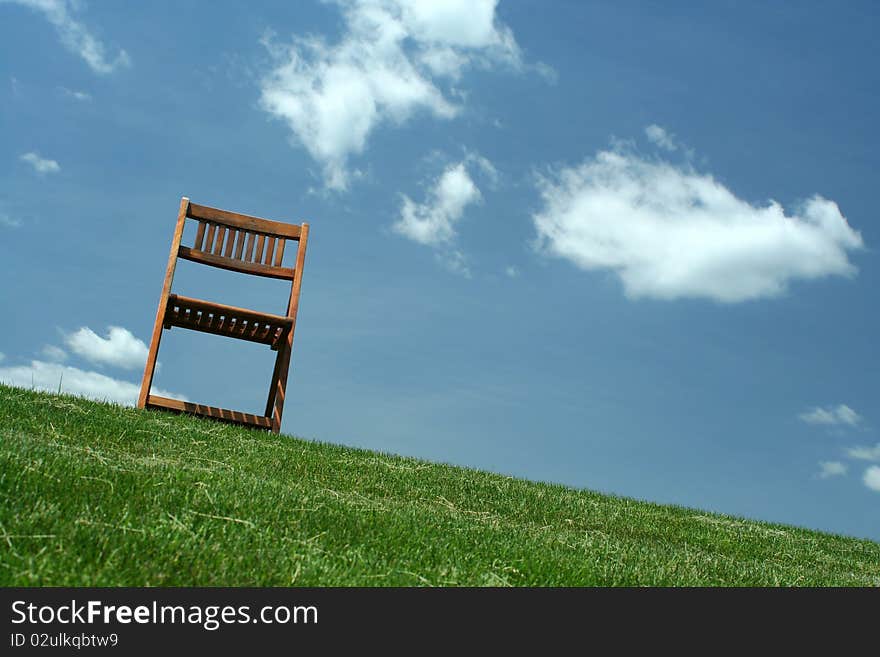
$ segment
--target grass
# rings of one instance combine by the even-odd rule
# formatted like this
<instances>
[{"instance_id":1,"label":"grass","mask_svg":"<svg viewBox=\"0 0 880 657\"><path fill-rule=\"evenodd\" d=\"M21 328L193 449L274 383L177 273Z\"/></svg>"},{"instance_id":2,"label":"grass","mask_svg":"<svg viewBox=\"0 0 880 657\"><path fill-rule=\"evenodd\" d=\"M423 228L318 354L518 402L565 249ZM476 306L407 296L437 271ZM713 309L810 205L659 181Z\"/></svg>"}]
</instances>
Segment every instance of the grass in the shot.
<instances>
[{"instance_id":1,"label":"grass","mask_svg":"<svg viewBox=\"0 0 880 657\"><path fill-rule=\"evenodd\" d=\"M141 411L74 398L0 386L0 586L101 586L472 585L880 585L880 543L634 500L238 428L192 417Z\"/></svg>"}]
</instances>

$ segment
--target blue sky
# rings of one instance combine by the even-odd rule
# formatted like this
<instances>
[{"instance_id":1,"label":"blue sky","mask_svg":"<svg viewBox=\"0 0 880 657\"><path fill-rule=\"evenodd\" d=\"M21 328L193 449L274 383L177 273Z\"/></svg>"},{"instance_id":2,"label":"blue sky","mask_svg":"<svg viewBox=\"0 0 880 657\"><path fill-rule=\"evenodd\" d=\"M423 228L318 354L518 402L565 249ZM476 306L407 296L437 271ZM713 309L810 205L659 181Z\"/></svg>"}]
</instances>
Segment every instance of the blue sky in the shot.
<instances>
[{"instance_id":1,"label":"blue sky","mask_svg":"<svg viewBox=\"0 0 880 657\"><path fill-rule=\"evenodd\" d=\"M880 539L880 415L876 397L880 226L872 203L880 182L875 123L880 111L876 7L871 3L678 3L368 0L310 3L1 1L0 12L0 258L6 283L0 288L0 380L131 402L139 384L179 199L312 226L283 430L304 437L438 460L641 498ZM253 412L262 410L274 354L259 346L176 329L164 335L155 387L195 401ZM284 311L284 285L182 263L174 291L273 312Z\"/></svg>"}]
</instances>

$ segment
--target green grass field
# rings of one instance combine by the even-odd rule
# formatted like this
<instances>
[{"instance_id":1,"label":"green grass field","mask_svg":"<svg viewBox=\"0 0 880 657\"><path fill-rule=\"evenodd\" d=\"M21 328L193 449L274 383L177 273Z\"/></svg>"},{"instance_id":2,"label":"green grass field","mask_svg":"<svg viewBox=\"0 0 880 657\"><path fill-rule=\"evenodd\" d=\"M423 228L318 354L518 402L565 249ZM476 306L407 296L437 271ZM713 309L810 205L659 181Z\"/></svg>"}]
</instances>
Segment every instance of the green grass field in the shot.
<instances>
[{"instance_id":1,"label":"green grass field","mask_svg":"<svg viewBox=\"0 0 880 657\"><path fill-rule=\"evenodd\" d=\"M0 585L118 586L217 585L470 585L880 585L880 544L866 541L516 479L488 473L242 429L192 417L150 412L0 386Z\"/></svg>"}]
</instances>

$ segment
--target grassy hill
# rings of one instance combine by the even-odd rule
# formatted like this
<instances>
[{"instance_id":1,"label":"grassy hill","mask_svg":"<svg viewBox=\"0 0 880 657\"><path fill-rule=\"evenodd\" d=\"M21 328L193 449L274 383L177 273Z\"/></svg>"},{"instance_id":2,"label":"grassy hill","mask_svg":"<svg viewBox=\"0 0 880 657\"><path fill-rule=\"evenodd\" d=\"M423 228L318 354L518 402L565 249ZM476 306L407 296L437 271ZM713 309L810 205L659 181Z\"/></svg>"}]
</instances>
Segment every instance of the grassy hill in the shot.
<instances>
[{"instance_id":1,"label":"grassy hill","mask_svg":"<svg viewBox=\"0 0 880 657\"><path fill-rule=\"evenodd\" d=\"M880 544L800 529L638 501L393 456L242 429L191 417L149 412L0 386L0 585L653 585L880 585Z\"/></svg>"}]
</instances>

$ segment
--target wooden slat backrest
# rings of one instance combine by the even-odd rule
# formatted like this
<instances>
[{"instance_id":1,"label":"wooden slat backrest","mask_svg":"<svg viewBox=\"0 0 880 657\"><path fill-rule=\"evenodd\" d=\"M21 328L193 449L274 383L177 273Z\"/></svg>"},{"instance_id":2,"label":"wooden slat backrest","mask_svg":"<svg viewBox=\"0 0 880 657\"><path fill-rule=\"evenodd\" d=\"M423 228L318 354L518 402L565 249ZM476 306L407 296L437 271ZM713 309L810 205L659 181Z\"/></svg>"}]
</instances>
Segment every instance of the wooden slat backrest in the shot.
<instances>
[{"instance_id":1,"label":"wooden slat backrest","mask_svg":"<svg viewBox=\"0 0 880 657\"><path fill-rule=\"evenodd\" d=\"M294 268L283 267L282 262L287 240L299 241L302 229L301 225L289 224L231 212L188 202L186 210L186 218L196 220L198 226L192 247L180 246L177 253L178 257L203 264L240 272L293 281L295 276Z\"/></svg>"}]
</instances>

